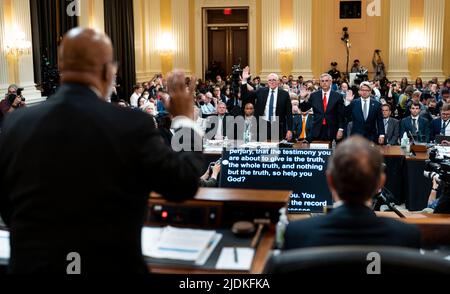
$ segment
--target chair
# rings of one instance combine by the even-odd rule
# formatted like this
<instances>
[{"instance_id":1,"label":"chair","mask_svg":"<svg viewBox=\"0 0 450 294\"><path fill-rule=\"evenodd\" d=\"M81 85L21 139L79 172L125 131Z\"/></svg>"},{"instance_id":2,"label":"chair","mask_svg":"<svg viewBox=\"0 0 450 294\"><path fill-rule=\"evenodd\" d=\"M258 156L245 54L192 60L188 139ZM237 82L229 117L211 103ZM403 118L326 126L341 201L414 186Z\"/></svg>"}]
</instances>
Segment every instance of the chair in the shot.
<instances>
[{"instance_id":1,"label":"chair","mask_svg":"<svg viewBox=\"0 0 450 294\"><path fill-rule=\"evenodd\" d=\"M417 249L399 247L381 246L330 246L328 247L313 247L309 248L288 250L276 255L271 256L266 265L263 273L272 274L336 274L349 273L359 275L367 275L368 268L373 269L371 266L374 257L368 258L368 254L372 252L378 253L380 257L380 274L450 274L450 261L445 260L440 254L421 255Z\"/></svg>"}]
</instances>

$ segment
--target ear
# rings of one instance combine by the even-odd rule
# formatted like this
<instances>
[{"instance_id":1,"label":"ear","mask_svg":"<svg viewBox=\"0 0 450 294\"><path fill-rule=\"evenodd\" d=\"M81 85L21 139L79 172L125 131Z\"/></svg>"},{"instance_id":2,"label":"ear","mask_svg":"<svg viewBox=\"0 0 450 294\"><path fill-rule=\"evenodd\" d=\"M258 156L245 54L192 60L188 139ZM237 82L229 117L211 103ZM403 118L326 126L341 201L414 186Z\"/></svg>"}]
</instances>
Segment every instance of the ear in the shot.
<instances>
[{"instance_id":1,"label":"ear","mask_svg":"<svg viewBox=\"0 0 450 294\"><path fill-rule=\"evenodd\" d=\"M378 190L384 187L386 180L386 175L383 171L383 173L381 173L379 181L379 185L377 190Z\"/></svg>"},{"instance_id":2,"label":"ear","mask_svg":"<svg viewBox=\"0 0 450 294\"><path fill-rule=\"evenodd\" d=\"M327 171L326 174L327 183L329 188L332 195L333 201L336 202L340 201L340 200L336 192L333 179L330 173L330 172Z\"/></svg>"}]
</instances>

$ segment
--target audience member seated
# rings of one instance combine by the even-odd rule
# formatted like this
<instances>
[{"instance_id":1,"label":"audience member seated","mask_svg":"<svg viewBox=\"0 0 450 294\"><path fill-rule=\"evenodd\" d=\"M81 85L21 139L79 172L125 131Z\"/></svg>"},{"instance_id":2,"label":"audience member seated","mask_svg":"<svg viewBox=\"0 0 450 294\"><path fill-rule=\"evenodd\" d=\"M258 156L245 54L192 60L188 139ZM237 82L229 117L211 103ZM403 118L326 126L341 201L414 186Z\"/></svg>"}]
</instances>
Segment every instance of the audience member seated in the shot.
<instances>
[{"instance_id":1,"label":"audience member seated","mask_svg":"<svg viewBox=\"0 0 450 294\"><path fill-rule=\"evenodd\" d=\"M412 225L406 224L393 219L377 217L370 207L370 200L385 183L385 175L382 168L383 158L378 149L365 139L359 136L354 136L338 145L334 153L330 159L326 175L328 184L337 206L327 215L319 216L304 220L292 222L287 226L285 237L285 249L321 246L346 245L375 245L398 246L420 248L420 232L418 228Z\"/></svg>"},{"instance_id":2,"label":"audience member seated","mask_svg":"<svg viewBox=\"0 0 450 294\"><path fill-rule=\"evenodd\" d=\"M385 131L385 144L388 145L397 145L399 144L400 122L396 119L390 116L392 115L391 106L388 104L383 104L382 107L383 123Z\"/></svg>"},{"instance_id":3,"label":"audience member seated","mask_svg":"<svg viewBox=\"0 0 450 294\"><path fill-rule=\"evenodd\" d=\"M445 103L442 107L441 109L441 113L440 118L438 118L434 119L431 123L430 132L430 140L434 142L436 135L439 135L450 136L450 104Z\"/></svg>"},{"instance_id":4,"label":"audience member seated","mask_svg":"<svg viewBox=\"0 0 450 294\"><path fill-rule=\"evenodd\" d=\"M217 115L212 115L207 118L207 126L206 133L208 139L221 140L227 137L231 140L236 138L234 132L235 126L236 125L232 124L233 120L233 116L226 113L227 109L225 103L219 101L217 109Z\"/></svg>"},{"instance_id":5,"label":"audience member seated","mask_svg":"<svg viewBox=\"0 0 450 294\"><path fill-rule=\"evenodd\" d=\"M410 111L411 115L407 117L403 118L400 124L400 139L406 131L407 136L413 136L414 141L424 143L429 142L429 132L430 134L429 122L424 118L419 116L420 112L420 105L417 101L410 105Z\"/></svg>"}]
</instances>

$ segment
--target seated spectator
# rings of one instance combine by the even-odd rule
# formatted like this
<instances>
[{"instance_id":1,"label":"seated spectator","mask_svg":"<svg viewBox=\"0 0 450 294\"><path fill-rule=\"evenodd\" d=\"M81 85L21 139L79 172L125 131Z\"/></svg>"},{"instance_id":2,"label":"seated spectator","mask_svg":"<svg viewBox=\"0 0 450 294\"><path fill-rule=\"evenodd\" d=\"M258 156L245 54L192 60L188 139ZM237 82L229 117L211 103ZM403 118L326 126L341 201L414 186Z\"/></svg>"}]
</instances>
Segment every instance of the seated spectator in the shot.
<instances>
[{"instance_id":1,"label":"seated spectator","mask_svg":"<svg viewBox=\"0 0 450 294\"><path fill-rule=\"evenodd\" d=\"M436 135L439 135L450 136L450 104L446 103L441 109L440 118L438 118L434 119L431 123L430 132L430 140L434 142Z\"/></svg>"},{"instance_id":2,"label":"seated spectator","mask_svg":"<svg viewBox=\"0 0 450 294\"><path fill-rule=\"evenodd\" d=\"M383 187L385 182L385 175L382 168L383 158L379 150L367 140L359 136L354 136L338 145L329 162L327 173L327 179L333 198L338 206L327 215L314 217L304 220L292 222L287 226L285 237L285 249L321 246L346 245L364 245L397 246L420 248L420 232L417 227L388 218L377 217L370 207L370 201L373 195Z\"/></svg>"},{"instance_id":3,"label":"seated spectator","mask_svg":"<svg viewBox=\"0 0 450 294\"><path fill-rule=\"evenodd\" d=\"M130 98L130 103L132 107L138 107L138 106L137 102L139 97L141 96L143 92L143 88L141 84L138 84L133 87L134 91Z\"/></svg>"},{"instance_id":4,"label":"seated spectator","mask_svg":"<svg viewBox=\"0 0 450 294\"><path fill-rule=\"evenodd\" d=\"M212 97L211 93L207 92L206 94L202 96L203 100L203 105L201 106L202 116L205 117L209 116L216 113L216 109L214 105L212 103ZM209 94L211 95L208 95Z\"/></svg>"},{"instance_id":5,"label":"seated spectator","mask_svg":"<svg viewBox=\"0 0 450 294\"><path fill-rule=\"evenodd\" d=\"M206 135L208 139L221 140L225 137L227 137L231 140L237 138L234 134L234 124L228 123L233 120L233 116L226 113L227 109L226 108L226 104L219 101L217 109L217 115L213 115L208 117L207 122L207 126Z\"/></svg>"},{"instance_id":6,"label":"seated spectator","mask_svg":"<svg viewBox=\"0 0 450 294\"><path fill-rule=\"evenodd\" d=\"M399 143L400 122L396 119L390 116L392 115L391 106L388 104L383 104L382 107L383 123L385 130L385 144L388 145L398 145Z\"/></svg>"},{"instance_id":7,"label":"seated spectator","mask_svg":"<svg viewBox=\"0 0 450 294\"><path fill-rule=\"evenodd\" d=\"M416 142L420 142L424 143L429 142L430 136L429 122L424 118L419 115L421 110L420 109L420 105L417 101L410 105L410 111L411 115L407 117L403 118L400 124L400 138L402 138L405 131L408 136L413 136L413 138Z\"/></svg>"}]
</instances>

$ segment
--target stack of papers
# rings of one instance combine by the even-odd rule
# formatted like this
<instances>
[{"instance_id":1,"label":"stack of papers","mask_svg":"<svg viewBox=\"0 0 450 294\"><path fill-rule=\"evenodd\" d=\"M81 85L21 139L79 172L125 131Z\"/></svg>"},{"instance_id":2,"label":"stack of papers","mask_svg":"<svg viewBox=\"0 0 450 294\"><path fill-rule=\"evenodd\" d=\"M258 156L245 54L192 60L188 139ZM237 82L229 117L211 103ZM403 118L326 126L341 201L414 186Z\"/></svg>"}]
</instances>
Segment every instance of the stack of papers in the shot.
<instances>
[{"instance_id":1,"label":"stack of papers","mask_svg":"<svg viewBox=\"0 0 450 294\"><path fill-rule=\"evenodd\" d=\"M204 264L220 240L223 235L211 230L183 229L168 226L164 228L143 228L142 233L142 249L143 255L155 258L163 258L189 261L193 261L198 265Z\"/></svg>"},{"instance_id":2,"label":"stack of papers","mask_svg":"<svg viewBox=\"0 0 450 294\"><path fill-rule=\"evenodd\" d=\"M9 236L9 232L7 231L1 231L0 229L0 259L9 259L10 257L10 249Z\"/></svg>"}]
</instances>

